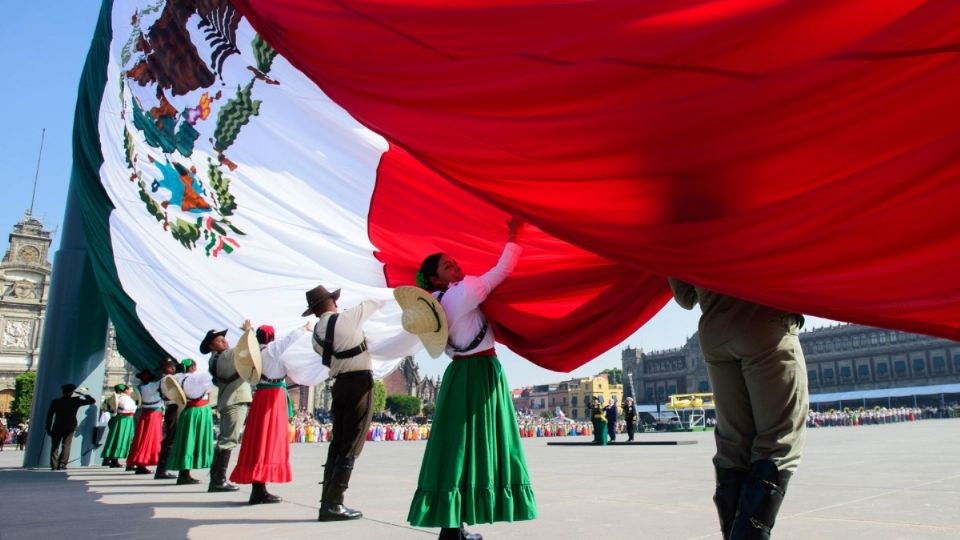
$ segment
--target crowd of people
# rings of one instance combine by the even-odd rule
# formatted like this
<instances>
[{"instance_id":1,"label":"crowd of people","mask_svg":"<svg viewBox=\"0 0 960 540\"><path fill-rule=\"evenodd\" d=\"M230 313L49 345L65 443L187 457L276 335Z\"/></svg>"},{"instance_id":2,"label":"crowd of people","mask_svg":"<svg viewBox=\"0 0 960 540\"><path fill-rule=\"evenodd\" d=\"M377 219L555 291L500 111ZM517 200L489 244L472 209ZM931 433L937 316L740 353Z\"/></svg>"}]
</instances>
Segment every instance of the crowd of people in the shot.
<instances>
[{"instance_id":1,"label":"crowd of people","mask_svg":"<svg viewBox=\"0 0 960 540\"><path fill-rule=\"evenodd\" d=\"M3 451L6 445L14 445L17 450L23 450L26 442L29 431L29 419L24 419L23 421L14 423L7 414L0 415L0 451Z\"/></svg>"},{"instance_id":2,"label":"crowd of people","mask_svg":"<svg viewBox=\"0 0 960 540\"><path fill-rule=\"evenodd\" d=\"M882 407L878 406L871 409L862 407L856 409L846 408L842 410L831 409L823 412L811 410L808 414L807 421L807 427L840 427L887 424L918 421L926 419L953 418L960 416L960 404L952 404L942 407Z\"/></svg>"}]
</instances>

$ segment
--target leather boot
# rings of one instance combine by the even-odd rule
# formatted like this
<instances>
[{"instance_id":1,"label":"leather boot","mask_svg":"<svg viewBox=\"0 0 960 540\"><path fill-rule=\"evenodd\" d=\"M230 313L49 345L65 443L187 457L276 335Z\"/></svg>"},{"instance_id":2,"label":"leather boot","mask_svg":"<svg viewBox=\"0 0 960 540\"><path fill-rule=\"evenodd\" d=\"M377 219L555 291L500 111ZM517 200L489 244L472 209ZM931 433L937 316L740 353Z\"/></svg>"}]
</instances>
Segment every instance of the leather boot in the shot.
<instances>
[{"instance_id":1,"label":"leather boot","mask_svg":"<svg viewBox=\"0 0 960 540\"><path fill-rule=\"evenodd\" d=\"M438 540L460 540L462 532L460 528L442 528L438 537Z\"/></svg>"},{"instance_id":2,"label":"leather boot","mask_svg":"<svg viewBox=\"0 0 960 540\"><path fill-rule=\"evenodd\" d=\"M230 449L216 449L213 462L210 471L210 483L208 488L208 492L231 492L239 490L238 487L228 482L226 477L231 453Z\"/></svg>"},{"instance_id":3,"label":"leather boot","mask_svg":"<svg viewBox=\"0 0 960 540\"><path fill-rule=\"evenodd\" d=\"M730 540L769 540L773 526L783 500L789 480L792 475L789 471L779 471L773 461L766 459L752 463L748 471L741 491L737 515L734 521L730 536Z\"/></svg>"},{"instance_id":4,"label":"leather boot","mask_svg":"<svg viewBox=\"0 0 960 540\"><path fill-rule=\"evenodd\" d=\"M252 484L252 490L249 502L250 505L265 504L279 503L282 499L279 497L269 493L266 489L266 485L263 483L255 483Z\"/></svg>"},{"instance_id":5,"label":"leather boot","mask_svg":"<svg viewBox=\"0 0 960 540\"><path fill-rule=\"evenodd\" d=\"M330 474L329 480L324 483L324 494L319 511L318 521L339 521L359 519L363 514L359 511L343 506L344 493L348 487L349 480L353 469L354 459L349 457L341 457L336 460L335 466Z\"/></svg>"},{"instance_id":6,"label":"leather boot","mask_svg":"<svg viewBox=\"0 0 960 540\"><path fill-rule=\"evenodd\" d=\"M138 466L136 467L135 468L135 474L139 475L144 474L152 474L154 473L150 469L145 466Z\"/></svg>"},{"instance_id":7,"label":"leather boot","mask_svg":"<svg viewBox=\"0 0 960 540\"><path fill-rule=\"evenodd\" d=\"M155 472L154 479L161 480L176 479L178 475L176 475L158 467Z\"/></svg>"},{"instance_id":8,"label":"leather boot","mask_svg":"<svg viewBox=\"0 0 960 540\"><path fill-rule=\"evenodd\" d=\"M746 471L729 468L722 468L715 465L716 477L716 488L713 498L719 517L723 540L729 540L731 531L737 512L742 486L746 476Z\"/></svg>"},{"instance_id":9,"label":"leather boot","mask_svg":"<svg viewBox=\"0 0 960 540\"><path fill-rule=\"evenodd\" d=\"M121 468L124 466L119 463L119 459L117 458L112 458L109 467L112 468Z\"/></svg>"},{"instance_id":10,"label":"leather boot","mask_svg":"<svg viewBox=\"0 0 960 540\"><path fill-rule=\"evenodd\" d=\"M190 485L199 484L200 480L191 477L189 470L181 470L178 475L176 485Z\"/></svg>"}]
</instances>

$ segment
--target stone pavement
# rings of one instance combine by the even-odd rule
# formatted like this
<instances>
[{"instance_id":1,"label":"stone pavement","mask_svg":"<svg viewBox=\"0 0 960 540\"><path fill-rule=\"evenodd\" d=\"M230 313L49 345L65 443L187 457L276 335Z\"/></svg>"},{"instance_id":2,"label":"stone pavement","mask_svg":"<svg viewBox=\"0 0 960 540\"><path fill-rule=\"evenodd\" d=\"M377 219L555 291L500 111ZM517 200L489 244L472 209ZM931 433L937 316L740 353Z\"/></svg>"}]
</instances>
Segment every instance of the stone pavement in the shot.
<instances>
[{"instance_id":1,"label":"stone pavement","mask_svg":"<svg viewBox=\"0 0 960 540\"><path fill-rule=\"evenodd\" d=\"M19 469L23 453L7 450L0 454L0 540L89 539L198 539L237 540L257 538L433 539L438 531L410 528L405 521L424 446L423 442L368 442L356 469L346 502L366 513L363 520L345 523L319 523L315 521L326 444L291 445L295 479L291 484L270 486L272 491L286 499L282 504L247 507L248 488L236 494L207 494L203 485L180 487L116 469L92 468L59 472ZM960 420L930 420L915 423L851 428L810 429L805 457L791 487L773 537L779 539L960 539ZM695 440L698 444L670 446L547 447L547 439L524 439L541 517L529 522L473 526L488 539L692 539L719 538L712 502L712 434L708 433L642 434L643 440Z\"/></svg>"}]
</instances>

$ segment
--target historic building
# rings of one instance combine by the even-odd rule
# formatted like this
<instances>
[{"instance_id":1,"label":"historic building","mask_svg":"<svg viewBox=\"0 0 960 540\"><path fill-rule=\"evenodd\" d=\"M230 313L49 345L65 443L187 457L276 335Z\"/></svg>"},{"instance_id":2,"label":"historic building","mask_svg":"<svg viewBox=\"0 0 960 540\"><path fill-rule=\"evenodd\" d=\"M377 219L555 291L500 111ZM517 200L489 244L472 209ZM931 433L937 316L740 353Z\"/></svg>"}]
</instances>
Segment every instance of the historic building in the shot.
<instances>
[{"instance_id":1,"label":"historic building","mask_svg":"<svg viewBox=\"0 0 960 540\"><path fill-rule=\"evenodd\" d=\"M52 270L49 256L52 240L52 232L45 229L42 223L28 212L14 227L9 236L9 246L0 264L0 412L8 412L13 398L15 377L27 371L35 371L40 357L40 347ZM119 354L116 349L113 329L111 325L107 344L104 388L108 394L112 386L121 382L132 383L134 370Z\"/></svg>"},{"instance_id":2,"label":"historic building","mask_svg":"<svg viewBox=\"0 0 960 540\"><path fill-rule=\"evenodd\" d=\"M419 397L422 404L435 403L440 384L440 378L420 377L419 368L414 357L409 356L404 358L398 367L386 377L382 379L387 395L409 395ZM322 411L329 411L332 404L332 381L328 380L324 383L315 387L316 399L314 407Z\"/></svg>"},{"instance_id":3,"label":"historic building","mask_svg":"<svg viewBox=\"0 0 960 540\"><path fill-rule=\"evenodd\" d=\"M8 412L13 398L15 378L23 372L36 369L51 274L51 265L48 258L52 232L44 229L43 224L28 213L14 226L9 236L9 246L0 264L0 412Z\"/></svg>"},{"instance_id":4,"label":"historic building","mask_svg":"<svg viewBox=\"0 0 960 540\"><path fill-rule=\"evenodd\" d=\"M810 394L954 383L960 383L960 343L940 338L850 324L841 324L802 332L800 338L807 365ZM647 353L640 349L628 347L622 351L622 364L626 396L631 396L643 403L664 402L670 394L681 393L710 392L710 387L702 354L695 334L680 348Z\"/></svg>"},{"instance_id":5,"label":"historic building","mask_svg":"<svg viewBox=\"0 0 960 540\"><path fill-rule=\"evenodd\" d=\"M538 414L544 412L552 414L559 408L568 418L580 420L589 418L589 405L588 398L592 396L600 396L606 404L611 398L619 402L624 395L624 386L620 384L610 384L607 374L601 374L591 377L570 379L570 380L525 388L514 391L514 407L518 412Z\"/></svg>"}]
</instances>

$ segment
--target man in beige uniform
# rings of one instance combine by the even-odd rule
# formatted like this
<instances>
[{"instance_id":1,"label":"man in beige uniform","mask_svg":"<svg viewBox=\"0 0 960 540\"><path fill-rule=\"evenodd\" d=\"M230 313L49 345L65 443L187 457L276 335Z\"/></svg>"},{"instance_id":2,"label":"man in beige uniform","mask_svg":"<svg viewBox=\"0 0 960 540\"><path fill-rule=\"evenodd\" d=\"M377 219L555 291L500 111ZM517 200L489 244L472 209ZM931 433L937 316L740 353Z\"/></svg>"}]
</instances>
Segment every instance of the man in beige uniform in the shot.
<instances>
[{"instance_id":1,"label":"man in beige uniform","mask_svg":"<svg viewBox=\"0 0 960 540\"><path fill-rule=\"evenodd\" d=\"M313 347L330 370L330 377L334 378L331 411L333 415L332 437L325 466L319 521L338 521L362 518L362 513L344 506L343 499L356 460L362 450L373 414L373 390L372 359L368 351L362 328L366 320L385 304L385 300L367 300L338 314L337 305L341 290L329 292L321 285L305 293L308 306L303 316L316 315L319 319L314 328Z\"/></svg>"},{"instance_id":2,"label":"man in beige uniform","mask_svg":"<svg viewBox=\"0 0 960 540\"><path fill-rule=\"evenodd\" d=\"M719 515L724 539L768 539L784 496L788 481L798 465L805 438L805 423L808 412L808 395L805 362L798 336L803 320L802 315L786 312L717 293L670 278L669 282L677 303L686 309L692 309L699 301L702 311L699 326L699 338L713 391L717 413L715 436L717 451L713 461L716 469L717 483L714 499Z\"/></svg>"},{"instance_id":3,"label":"man in beige uniform","mask_svg":"<svg viewBox=\"0 0 960 540\"><path fill-rule=\"evenodd\" d=\"M217 408L219 415L220 429L210 473L209 492L222 492L235 491L240 489L227 481L227 470L232 449L239 445L240 435L252 398L252 387L237 373L234 361L234 349L230 347L226 337L227 330L218 331L209 330L200 345L200 353L205 354L212 353L209 362L208 369L218 390ZM250 320L246 320L242 326L244 332L253 327Z\"/></svg>"}]
</instances>

